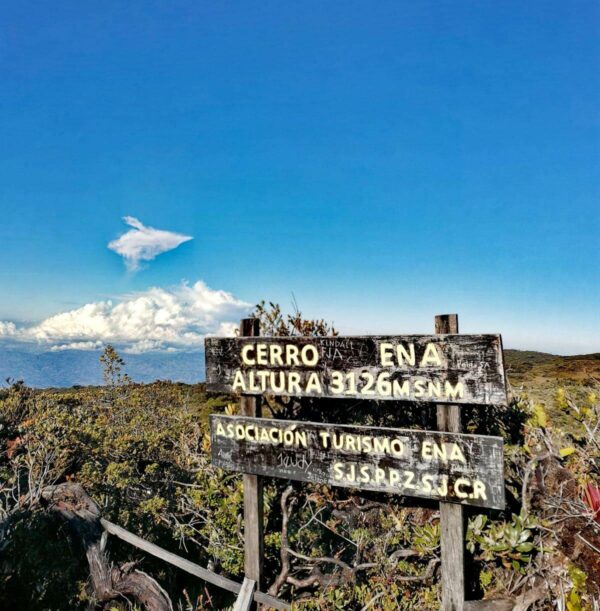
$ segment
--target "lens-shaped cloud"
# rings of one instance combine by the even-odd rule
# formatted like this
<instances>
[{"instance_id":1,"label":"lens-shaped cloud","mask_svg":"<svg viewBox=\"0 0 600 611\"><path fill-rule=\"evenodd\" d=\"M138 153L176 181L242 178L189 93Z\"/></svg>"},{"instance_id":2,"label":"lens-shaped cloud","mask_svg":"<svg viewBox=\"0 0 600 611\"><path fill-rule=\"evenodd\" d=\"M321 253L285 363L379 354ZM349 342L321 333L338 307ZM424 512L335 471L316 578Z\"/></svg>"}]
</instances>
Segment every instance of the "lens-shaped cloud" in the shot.
<instances>
[{"instance_id":1,"label":"lens-shaped cloud","mask_svg":"<svg viewBox=\"0 0 600 611\"><path fill-rule=\"evenodd\" d=\"M193 239L193 237L178 233L145 226L136 217L124 216L123 221L132 228L117 239L110 242L107 247L122 256L129 271L138 271L141 261L151 261L160 254L174 249L184 243Z\"/></svg>"}]
</instances>

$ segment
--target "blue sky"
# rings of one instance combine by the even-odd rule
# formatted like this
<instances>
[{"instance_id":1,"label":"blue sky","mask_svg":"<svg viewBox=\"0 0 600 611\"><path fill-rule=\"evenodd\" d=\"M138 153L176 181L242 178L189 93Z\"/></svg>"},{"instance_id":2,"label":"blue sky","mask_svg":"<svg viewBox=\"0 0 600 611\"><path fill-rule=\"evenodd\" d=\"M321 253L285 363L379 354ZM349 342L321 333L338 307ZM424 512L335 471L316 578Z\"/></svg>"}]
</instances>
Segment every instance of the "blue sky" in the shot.
<instances>
[{"instance_id":1,"label":"blue sky","mask_svg":"<svg viewBox=\"0 0 600 611\"><path fill-rule=\"evenodd\" d=\"M293 291L304 315L326 317L347 333L430 332L434 313L459 312L463 332L502 332L506 346L570 353L600 351L599 198L600 10L596 2L150 2L56 2L48 4L24 1L5 5L0 30L0 286L0 320L26 325L109 298L116 302L155 287L177 291L183 280L231 293L238 302L253 303L263 298L289 305ZM121 217L134 216L145 225L194 237L131 273L107 244L128 230Z\"/></svg>"}]
</instances>

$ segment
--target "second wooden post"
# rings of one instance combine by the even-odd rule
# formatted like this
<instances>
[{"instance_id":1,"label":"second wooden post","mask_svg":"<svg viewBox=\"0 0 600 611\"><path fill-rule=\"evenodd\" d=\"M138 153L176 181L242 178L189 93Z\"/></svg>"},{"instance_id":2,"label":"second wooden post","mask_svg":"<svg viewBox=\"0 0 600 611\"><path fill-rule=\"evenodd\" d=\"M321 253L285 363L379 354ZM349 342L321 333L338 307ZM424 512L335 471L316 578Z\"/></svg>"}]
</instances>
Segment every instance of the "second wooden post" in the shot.
<instances>
[{"instance_id":1,"label":"second wooden post","mask_svg":"<svg viewBox=\"0 0 600 611\"><path fill-rule=\"evenodd\" d=\"M263 487L261 478L257 476L244 474L243 479L244 509L245 577L256 582L258 591L263 584ZM261 417L261 397L249 396L242 396L240 400L240 411L243 416ZM240 336L259 336L260 332L259 319L249 318L241 320L240 331Z\"/></svg>"},{"instance_id":2,"label":"second wooden post","mask_svg":"<svg viewBox=\"0 0 600 611\"><path fill-rule=\"evenodd\" d=\"M442 595L441 611L463 611L465 600L464 554L465 543L463 513L463 508L460 504L445 503L441 502L440 508ZM437 425L439 431L446 431L454 433L460 433L462 428L461 424L460 405L437 405ZM435 317L435 334L458 334L458 314L452 314L448 315L439 315Z\"/></svg>"}]
</instances>

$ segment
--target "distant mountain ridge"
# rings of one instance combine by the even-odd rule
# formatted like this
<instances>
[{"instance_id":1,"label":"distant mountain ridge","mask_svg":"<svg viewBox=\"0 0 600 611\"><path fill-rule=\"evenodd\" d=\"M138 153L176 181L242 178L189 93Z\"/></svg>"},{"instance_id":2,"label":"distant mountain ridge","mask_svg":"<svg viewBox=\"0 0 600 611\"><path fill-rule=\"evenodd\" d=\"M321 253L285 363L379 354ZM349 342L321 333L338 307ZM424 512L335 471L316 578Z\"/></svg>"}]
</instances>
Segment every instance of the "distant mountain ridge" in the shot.
<instances>
[{"instance_id":1,"label":"distant mountain ridge","mask_svg":"<svg viewBox=\"0 0 600 611\"><path fill-rule=\"evenodd\" d=\"M30 386L41 388L46 387L68 387L76 385L97 385L102 383L102 370L99 360L101 350L90 350L38 351L10 346L0 348L0 383L9 378L23 380ZM539 352L507 349L505 353L506 369L512 386L527 386L533 381L536 385L559 381L566 383L589 383L600 379L600 353L585 355L561 356ZM135 382L151 382L157 379L168 380L192 384L205 381L204 352L200 350L192 352L149 352L141 354L122 354L126 364L125 370Z\"/></svg>"},{"instance_id":2,"label":"distant mountain ridge","mask_svg":"<svg viewBox=\"0 0 600 611\"><path fill-rule=\"evenodd\" d=\"M102 369L99 360L101 350L69 350L50 352L38 352L11 348L7 349L0 348L0 381L4 382L8 378L23 380L29 386L41 388L46 387L68 387L76 385L95 385L102 384ZM140 354L122 354L126 364L125 369L132 379L138 382L151 382L157 379L194 383L204 381L204 351L193 352L151 352Z\"/></svg>"}]
</instances>

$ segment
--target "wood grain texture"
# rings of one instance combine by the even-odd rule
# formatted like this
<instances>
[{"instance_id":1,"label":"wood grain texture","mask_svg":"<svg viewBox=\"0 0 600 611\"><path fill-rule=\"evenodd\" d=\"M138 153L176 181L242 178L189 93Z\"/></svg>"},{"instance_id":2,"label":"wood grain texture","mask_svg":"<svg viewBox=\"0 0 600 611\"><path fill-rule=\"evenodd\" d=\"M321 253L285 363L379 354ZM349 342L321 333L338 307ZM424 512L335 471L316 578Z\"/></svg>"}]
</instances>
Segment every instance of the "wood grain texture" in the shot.
<instances>
[{"instance_id":1,"label":"wood grain texture","mask_svg":"<svg viewBox=\"0 0 600 611\"><path fill-rule=\"evenodd\" d=\"M502 451L502 438L472 435L457 435L407 429L354 426L229 416L210 415L212 464L229 470L268 476L433 499L444 499L454 503L501 509L505 507Z\"/></svg>"},{"instance_id":2,"label":"wood grain texture","mask_svg":"<svg viewBox=\"0 0 600 611\"><path fill-rule=\"evenodd\" d=\"M245 577L243 582L239 594L233 607L233 611L250 611L253 601L254 590L256 589L256 582Z\"/></svg>"},{"instance_id":3,"label":"wood grain texture","mask_svg":"<svg viewBox=\"0 0 600 611\"><path fill-rule=\"evenodd\" d=\"M406 400L422 402L504 405L507 401L501 339L499 335L447 335L369 336L341 337L314 337L206 338L205 346L207 390L215 392L237 392L250 395L264 394L385 400ZM319 360L312 367L300 362L272 359L251 364L242 362L241 349L248 345L282 346L284 355L287 346L305 347L314 345ZM399 344L408 350L414 346L415 364L406 359L400 363L395 354ZM438 364L423 360L429 344L433 344L441 359ZM463 392L462 397L444 393L446 381L454 388L460 382ZM290 389L288 376L292 372L298 373L299 389ZM381 355L382 343L391 345L388 354L395 355L383 363ZM313 371L317 373L319 384L317 388L305 388ZM384 377L386 381L398 383L389 392L376 382ZM243 374L244 386L234 385L238 370ZM399 388L405 381L409 382L409 395L400 392ZM429 384L441 385L442 393L432 393ZM427 392L419 396L417 380L426 387ZM257 372L272 372L274 377L258 378ZM369 383L369 375L375 381L374 385ZM340 383L340 373L342 390L335 390ZM251 356L255 358L257 352L251 351Z\"/></svg>"},{"instance_id":4,"label":"wood grain texture","mask_svg":"<svg viewBox=\"0 0 600 611\"><path fill-rule=\"evenodd\" d=\"M264 505L263 484L260 478L255 475L244 474L243 478L244 524L245 577L256 582L258 589L263 585L264 535L263 530L263 511ZM241 396L240 401L240 413L250 417L259 417L261 413L261 398L254 396ZM240 336L258 336L260 328L258 318L241 319L240 326Z\"/></svg>"},{"instance_id":5,"label":"wood grain texture","mask_svg":"<svg viewBox=\"0 0 600 611\"><path fill-rule=\"evenodd\" d=\"M444 502L440 502L440 530L442 585L442 611L463 611L465 596L465 547L464 514L463 507ZM454 433L460 433L462 429L461 422L460 409L459 405L437 405L437 423L439 431L448 431ZM457 314L435 316L435 332L439 334L457 334L459 330ZM503 463L502 453L498 460ZM504 488L504 481L499 483Z\"/></svg>"}]
</instances>

